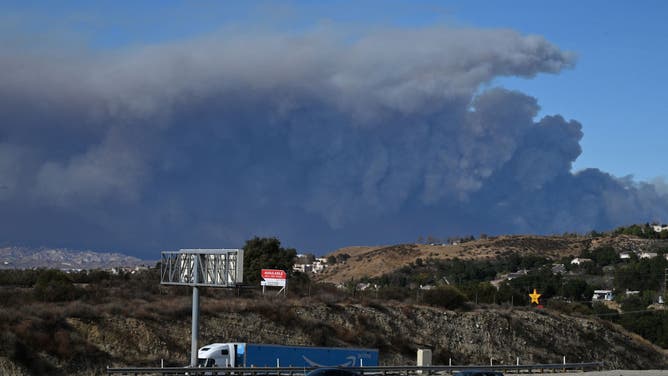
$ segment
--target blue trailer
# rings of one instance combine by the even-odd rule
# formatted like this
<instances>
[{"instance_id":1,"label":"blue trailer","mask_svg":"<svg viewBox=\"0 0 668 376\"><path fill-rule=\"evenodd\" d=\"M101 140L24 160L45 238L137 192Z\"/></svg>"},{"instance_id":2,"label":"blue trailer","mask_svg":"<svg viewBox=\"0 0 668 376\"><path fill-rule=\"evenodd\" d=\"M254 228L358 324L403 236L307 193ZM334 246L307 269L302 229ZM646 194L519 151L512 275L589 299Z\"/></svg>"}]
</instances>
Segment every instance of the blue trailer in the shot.
<instances>
[{"instance_id":1,"label":"blue trailer","mask_svg":"<svg viewBox=\"0 0 668 376\"><path fill-rule=\"evenodd\" d=\"M356 348L319 347L275 345L271 344L262 344L236 343L216 343L204 346L198 350L198 366L203 367L300 367L304 368L315 367L335 367L339 366L348 367L378 366L378 349Z\"/></svg>"}]
</instances>

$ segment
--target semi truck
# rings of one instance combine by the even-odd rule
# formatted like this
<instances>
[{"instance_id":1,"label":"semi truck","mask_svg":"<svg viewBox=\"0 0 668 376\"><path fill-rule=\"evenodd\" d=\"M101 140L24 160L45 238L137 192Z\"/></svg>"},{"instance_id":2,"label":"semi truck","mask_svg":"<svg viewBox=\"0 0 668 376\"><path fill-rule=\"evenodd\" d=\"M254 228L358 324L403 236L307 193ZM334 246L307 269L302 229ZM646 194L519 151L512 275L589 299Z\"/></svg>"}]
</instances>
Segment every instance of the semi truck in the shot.
<instances>
[{"instance_id":1,"label":"semi truck","mask_svg":"<svg viewBox=\"0 0 668 376\"><path fill-rule=\"evenodd\" d=\"M315 367L349 367L378 366L378 350L365 348L310 347L306 346L292 346L269 344L258 344L235 342L231 343L214 343L201 347L198 351L198 367L302 367L306 368Z\"/></svg>"}]
</instances>

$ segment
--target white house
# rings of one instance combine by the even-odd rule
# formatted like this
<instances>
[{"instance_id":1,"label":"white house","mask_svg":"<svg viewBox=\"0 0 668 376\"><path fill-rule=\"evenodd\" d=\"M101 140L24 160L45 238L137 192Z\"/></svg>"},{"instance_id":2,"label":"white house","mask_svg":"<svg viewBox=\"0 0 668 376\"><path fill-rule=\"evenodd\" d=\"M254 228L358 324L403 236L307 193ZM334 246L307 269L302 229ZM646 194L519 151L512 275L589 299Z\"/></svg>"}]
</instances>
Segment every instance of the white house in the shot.
<instances>
[{"instance_id":1,"label":"white house","mask_svg":"<svg viewBox=\"0 0 668 376\"><path fill-rule=\"evenodd\" d=\"M325 269L327 262L325 258L316 258L312 266L312 271L315 273L319 273L323 271Z\"/></svg>"},{"instance_id":2,"label":"white house","mask_svg":"<svg viewBox=\"0 0 668 376\"><path fill-rule=\"evenodd\" d=\"M572 265L581 265L585 263L589 263L594 262L590 259L586 258L574 258L571 262Z\"/></svg>"},{"instance_id":3,"label":"white house","mask_svg":"<svg viewBox=\"0 0 668 376\"><path fill-rule=\"evenodd\" d=\"M613 290L595 290L593 295L592 297L592 301L611 301L614 299L614 295L612 291Z\"/></svg>"},{"instance_id":4,"label":"white house","mask_svg":"<svg viewBox=\"0 0 668 376\"><path fill-rule=\"evenodd\" d=\"M668 231L668 225L664 224L659 225L657 224L656 224L652 226L654 231L657 232Z\"/></svg>"},{"instance_id":5,"label":"white house","mask_svg":"<svg viewBox=\"0 0 668 376\"><path fill-rule=\"evenodd\" d=\"M293 270L296 271L298 271L304 273L310 272L312 269L312 265L310 264L294 264L293 266Z\"/></svg>"},{"instance_id":6,"label":"white house","mask_svg":"<svg viewBox=\"0 0 668 376\"><path fill-rule=\"evenodd\" d=\"M641 252L639 256L640 259L652 259L656 257L657 257L658 254L654 252Z\"/></svg>"},{"instance_id":7,"label":"white house","mask_svg":"<svg viewBox=\"0 0 668 376\"><path fill-rule=\"evenodd\" d=\"M360 291L363 291L371 289L378 289L378 285L369 283L359 283L356 285L356 289Z\"/></svg>"},{"instance_id":8,"label":"white house","mask_svg":"<svg viewBox=\"0 0 668 376\"><path fill-rule=\"evenodd\" d=\"M506 275L506 279L509 280L510 280L527 275L528 271L525 269L523 269L516 272L510 273Z\"/></svg>"},{"instance_id":9,"label":"white house","mask_svg":"<svg viewBox=\"0 0 668 376\"><path fill-rule=\"evenodd\" d=\"M327 260L326 258L316 258L312 264L308 263L303 264L299 263L293 265L293 270L298 271L305 273L318 273L322 272L326 268Z\"/></svg>"},{"instance_id":10,"label":"white house","mask_svg":"<svg viewBox=\"0 0 668 376\"><path fill-rule=\"evenodd\" d=\"M621 252L619 255L620 259L629 259L631 258L631 254L628 252Z\"/></svg>"}]
</instances>

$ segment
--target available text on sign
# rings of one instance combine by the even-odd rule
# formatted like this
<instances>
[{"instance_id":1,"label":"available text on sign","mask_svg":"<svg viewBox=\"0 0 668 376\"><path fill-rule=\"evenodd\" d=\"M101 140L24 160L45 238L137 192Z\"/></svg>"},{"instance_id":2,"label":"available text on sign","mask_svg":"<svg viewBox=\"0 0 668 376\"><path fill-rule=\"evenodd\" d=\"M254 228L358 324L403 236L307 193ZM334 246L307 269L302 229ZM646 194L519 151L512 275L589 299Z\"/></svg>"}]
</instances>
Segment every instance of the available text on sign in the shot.
<instances>
[{"instance_id":1,"label":"available text on sign","mask_svg":"<svg viewBox=\"0 0 668 376\"><path fill-rule=\"evenodd\" d=\"M271 269L261 269L261 276L264 280L263 286L275 286L286 287L286 280L287 276L285 271L281 270Z\"/></svg>"}]
</instances>

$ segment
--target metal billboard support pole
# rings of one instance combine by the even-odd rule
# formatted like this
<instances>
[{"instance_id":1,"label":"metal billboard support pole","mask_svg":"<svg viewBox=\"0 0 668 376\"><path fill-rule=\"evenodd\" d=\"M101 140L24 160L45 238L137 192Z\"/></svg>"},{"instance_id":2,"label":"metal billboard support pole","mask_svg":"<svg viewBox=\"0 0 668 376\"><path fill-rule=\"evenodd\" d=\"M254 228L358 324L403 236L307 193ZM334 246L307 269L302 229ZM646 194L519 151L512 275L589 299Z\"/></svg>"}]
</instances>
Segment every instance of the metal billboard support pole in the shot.
<instances>
[{"instance_id":1,"label":"metal billboard support pole","mask_svg":"<svg viewBox=\"0 0 668 376\"><path fill-rule=\"evenodd\" d=\"M197 286L198 282L198 271L199 267L198 263L199 255L194 254L193 267L193 280L192 313L192 324L191 331L192 335L191 340L191 358L190 367L197 367L198 352L199 322L199 291Z\"/></svg>"},{"instance_id":2,"label":"metal billboard support pole","mask_svg":"<svg viewBox=\"0 0 668 376\"><path fill-rule=\"evenodd\" d=\"M243 249L182 249L178 251L163 251L161 255L161 285L189 286L193 288L191 342L191 367L197 367L198 355L199 321L200 316L199 287L217 287L232 288L238 286L243 280Z\"/></svg>"}]
</instances>

